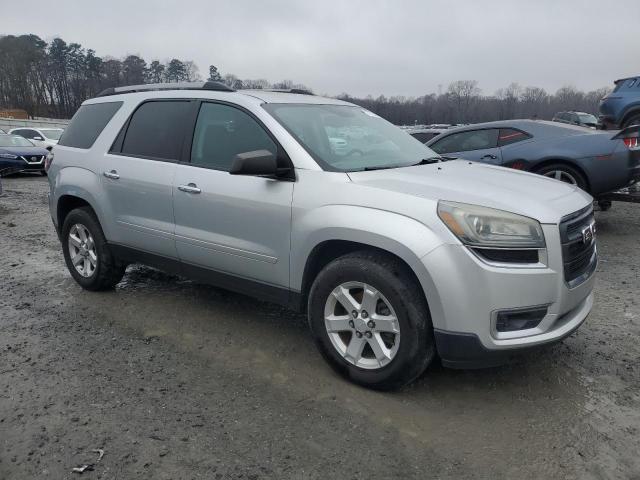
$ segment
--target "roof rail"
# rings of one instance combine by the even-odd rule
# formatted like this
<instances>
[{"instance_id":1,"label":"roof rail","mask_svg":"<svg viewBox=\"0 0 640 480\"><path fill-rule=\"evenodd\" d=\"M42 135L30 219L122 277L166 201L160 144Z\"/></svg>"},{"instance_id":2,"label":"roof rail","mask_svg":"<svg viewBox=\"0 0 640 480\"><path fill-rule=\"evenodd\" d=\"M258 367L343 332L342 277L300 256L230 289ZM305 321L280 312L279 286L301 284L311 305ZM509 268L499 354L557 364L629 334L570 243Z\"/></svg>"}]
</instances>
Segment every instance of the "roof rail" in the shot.
<instances>
[{"instance_id":1,"label":"roof rail","mask_svg":"<svg viewBox=\"0 0 640 480\"><path fill-rule=\"evenodd\" d=\"M101 97L129 93L148 91L179 90L199 90L220 91L233 92L235 90L219 82L208 81L206 82L187 82L163 83L136 85L108 88L99 93L96 97Z\"/></svg>"},{"instance_id":2,"label":"roof rail","mask_svg":"<svg viewBox=\"0 0 640 480\"><path fill-rule=\"evenodd\" d=\"M309 90L298 88L284 89L270 88L266 88L264 89L256 89L254 90L261 91L271 92L286 93L298 94L307 95L315 95Z\"/></svg>"}]
</instances>

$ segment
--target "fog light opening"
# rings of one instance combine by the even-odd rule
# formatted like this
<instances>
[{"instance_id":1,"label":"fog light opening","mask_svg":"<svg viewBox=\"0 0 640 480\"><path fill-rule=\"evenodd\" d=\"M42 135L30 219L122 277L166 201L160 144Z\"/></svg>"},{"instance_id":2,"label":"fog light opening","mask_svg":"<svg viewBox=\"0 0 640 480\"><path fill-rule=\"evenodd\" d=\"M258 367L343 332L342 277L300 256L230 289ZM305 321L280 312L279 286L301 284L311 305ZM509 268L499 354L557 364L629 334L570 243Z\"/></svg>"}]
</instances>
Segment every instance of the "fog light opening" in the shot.
<instances>
[{"instance_id":1,"label":"fog light opening","mask_svg":"<svg viewBox=\"0 0 640 480\"><path fill-rule=\"evenodd\" d=\"M545 316L546 316L548 308L546 307L537 307L528 309L506 310L498 312L496 319L496 332L510 332L529 329L537 327Z\"/></svg>"}]
</instances>

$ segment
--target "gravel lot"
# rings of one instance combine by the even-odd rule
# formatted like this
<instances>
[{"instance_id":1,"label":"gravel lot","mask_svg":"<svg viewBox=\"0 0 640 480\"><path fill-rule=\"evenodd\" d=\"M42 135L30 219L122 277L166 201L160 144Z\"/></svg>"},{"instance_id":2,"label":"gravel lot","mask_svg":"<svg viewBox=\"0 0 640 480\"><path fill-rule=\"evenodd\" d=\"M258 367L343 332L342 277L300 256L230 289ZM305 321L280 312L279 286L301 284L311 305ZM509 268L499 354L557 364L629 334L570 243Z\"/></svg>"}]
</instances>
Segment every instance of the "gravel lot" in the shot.
<instances>
[{"instance_id":1,"label":"gravel lot","mask_svg":"<svg viewBox=\"0 0 640 480\"><path fill-rule=\"evenodd\" d=\"M316 353L303 318L279 307L137 266L131 266L122 283L113 292L91 293L81 290L67 272L46 205L47 182L44 178L24 176L4 179L0 203L0 479L77 478L129 479L134 478L292 478L296 479L355 478L565 478L569 479L640 478L640 262L640 205L614 204L611 211L597 213L600 256L595 309L581 329L562 343L523 358L516 364L483 371L452 371L434 364L416 384L399 392L382 394L358 388L337 377ZM95 463L94 470L80 475L71 473L72 467Z\"/></svg>"}]
</instances>

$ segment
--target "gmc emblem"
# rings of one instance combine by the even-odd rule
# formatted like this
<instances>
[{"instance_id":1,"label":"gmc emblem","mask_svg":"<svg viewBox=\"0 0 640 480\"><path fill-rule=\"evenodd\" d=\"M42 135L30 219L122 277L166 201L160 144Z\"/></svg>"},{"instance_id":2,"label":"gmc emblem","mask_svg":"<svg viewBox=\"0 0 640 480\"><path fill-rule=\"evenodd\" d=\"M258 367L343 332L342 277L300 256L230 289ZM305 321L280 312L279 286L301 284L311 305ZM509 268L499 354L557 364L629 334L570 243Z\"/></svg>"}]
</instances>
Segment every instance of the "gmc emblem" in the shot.
<instances>
[{"instance_id":1,"label":"gmc emblem","mask_svg":"<svg viewBox=\"0 0 640 480\"><path fill-rule=\"evenodd\" d=\"M584 228L581 232L582 236L582 242L586 245L592 243L594 239L596 231L595 223L592 223Z\"/></svg>"}]
</instances>

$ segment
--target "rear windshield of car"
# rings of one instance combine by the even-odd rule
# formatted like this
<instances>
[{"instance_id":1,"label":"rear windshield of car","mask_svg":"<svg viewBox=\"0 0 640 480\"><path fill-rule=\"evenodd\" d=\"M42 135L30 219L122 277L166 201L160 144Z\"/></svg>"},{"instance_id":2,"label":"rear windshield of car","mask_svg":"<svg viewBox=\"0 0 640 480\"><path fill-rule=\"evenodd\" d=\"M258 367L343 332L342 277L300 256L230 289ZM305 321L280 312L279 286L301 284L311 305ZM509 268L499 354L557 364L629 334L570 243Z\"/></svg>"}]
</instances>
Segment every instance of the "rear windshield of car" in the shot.
<instances>
[{"instance_id":1,"label":"rear windshield of car","mask_svg":"<svg viewBox=\"0 0 640 480\"><path fill-rule=\"evenodd\" d=\"M62 135L64 131L63 129L40 129L40 131L47 139L54 140L59 140Z\"/></svg>"},{"instance_id":2,"label":"rear windshield of car","mask_svg":"<svg viewBox=\"0 0 640 480\"><path fill-rule=\"evenodd\" d=\"M87 149L92 147L94 143L105 127L117 111L122 106L123 102L110 102L106 103L102 103L82 105L73 117L69 125L60 138L59 145Z\"/></svg>"},{"instance_id":3,"label":"rear windshield of car","mask_svg":"<svg viewBox=\"0 0 640 480\"><path fill-rule=\"evenodd\" d=\"M597 123L597 119L594 115L588 114L578 114L581 123L586 124L591 124L596 125Z\"/></svg>"},{"instance_id":4,"label":"rear windshield of car","mask_svg":"<svg viewBox=\"0 0 640 480\"><path fill-rule=\"evenodd\" d=\"M12 135L0 134L0 147L32 147L35 145L28 140L20 136L16 135Z\"/></svg>"}]
</instances>

